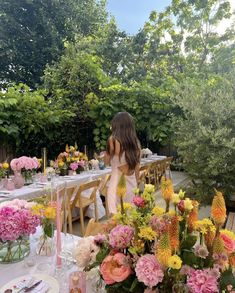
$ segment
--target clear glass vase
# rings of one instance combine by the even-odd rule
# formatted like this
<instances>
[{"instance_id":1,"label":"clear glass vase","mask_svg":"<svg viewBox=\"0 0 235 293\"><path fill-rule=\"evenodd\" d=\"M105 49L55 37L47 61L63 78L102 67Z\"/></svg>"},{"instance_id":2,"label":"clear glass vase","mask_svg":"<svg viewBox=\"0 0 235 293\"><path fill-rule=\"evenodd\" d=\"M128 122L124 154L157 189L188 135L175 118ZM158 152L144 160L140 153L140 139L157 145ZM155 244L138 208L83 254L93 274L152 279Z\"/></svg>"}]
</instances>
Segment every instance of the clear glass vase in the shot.
<instances>
[{"instance_id":1,"label":"clear glass vase","mask_svg":"<svg viewBox=\"0 0 235 293\"><path fill-rule=\"evenodd\" d=\"M30 251L30 247L29 238L27 237L21 237L14 241L9 241L1 242L0 240L0 263L11 263L18 262L22 260L27 256L29 255Z\"/></svg>"},{"instance_id":2,"label":"clear glass vase","mask_svg":"<svg viewBox=\"0 0 235 293\"><path fill-rule=\"evenodd\" d=\"M26 171L22 171L22 176L23 176L25 181L24 185L29 185L33 183L33 174L32 170L24 170Z\"/></svg>"}]
</instances>

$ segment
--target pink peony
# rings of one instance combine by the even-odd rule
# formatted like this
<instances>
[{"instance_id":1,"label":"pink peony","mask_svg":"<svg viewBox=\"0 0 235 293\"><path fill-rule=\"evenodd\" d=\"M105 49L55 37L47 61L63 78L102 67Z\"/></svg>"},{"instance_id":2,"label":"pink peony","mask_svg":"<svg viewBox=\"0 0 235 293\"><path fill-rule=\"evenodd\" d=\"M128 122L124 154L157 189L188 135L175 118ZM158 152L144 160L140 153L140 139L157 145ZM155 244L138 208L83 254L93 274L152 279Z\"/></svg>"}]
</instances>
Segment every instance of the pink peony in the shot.
<instances>
[{"instance_id":1,"label":"pink peony","mask_svg":"<svg viewBox=\"0 0 235 293\"><path fill-rule=\"evenodd\" d=\"M219 293L217 278L214 276L210 269L206 269L204 270L196 270L190 274L190 275L187 281L187 285L191 293Z\"/></svg>"},{"instance_id":2,"label":"pink peony","mask_svg":"<svg viewBox=\"0 0 235 293\"><path fill-rule=\"evenodd\" d=\"M191 267L187 265L183 265L180 271L180 274L183 275L187 275L192 274L193 271L194 273L194 269Z\"/></svg>"},{"instance_id":3,"label":"pink peony","mask_svg":"<svg viewBox=\"0 0 235 293\"><path fill-rule=\"evenodd\" d=\"M133 201L134 205L135 205L140 208L144 208L145 204L145 200L141 197L139 196L135 196L133 199Z\"/></svg>"},{"instance_id":4,"label":"pink peony","mask_svg":"<svg viewBox=\"0 0 235 293\"><path fill-rule=\"evenodd\" d=\"M76 171L78 168L78 163L74 162L70 164L70 166L71 170Z\"/></svg>"},{"instance_id":5,"label":"pink peony","mask_svg":"<svg viewBox=\"0 0 235 293\"><path fill-rule=\"evenodd\" d=\"M129 226L125 225L119 225L114 228L111 231L109 235L109 243L113 248L120 249L124 249L130 246L132 238L133 238L134 234L134 229Z\"/></svg>"},{"instance_id":6,"label":"pink peony","mask_svg":"<svg viewBox=\"0 0 235 293\"><path fill-rule=\"evenodd\" d=\"M122 253L117 253L115 254L106 256L101 265L100 270L100 271L105 283L109 285L113 284L117 282L121 282L125 280L132 272L131 268L128 262L128 258Z\"/></svg>"},{"instance_id":7,"label":"pink peony","mask_svg":"<svg viewBox=\"0 0 235 293\"><path fill-rule=\"evenodd\" d=\"M138 259L135 270L136 272L137 277L139 281L144 283L147 286L151 288L161 282L162 282L164 275L163 271L155 256L150 254L146 254Z\"/></svg>"},{"instance_id":8,"label":"pink peony","mask_svg":"<svg viewBox=\"0 0 235 293\"><path fill-rule=\"evenodd\" d=\"M227 251L229 254L234 252L235 250L235 241L228 236L228 235L221 233L220 236L224 243L224 246Z\"/></svg>"}]
</instances>

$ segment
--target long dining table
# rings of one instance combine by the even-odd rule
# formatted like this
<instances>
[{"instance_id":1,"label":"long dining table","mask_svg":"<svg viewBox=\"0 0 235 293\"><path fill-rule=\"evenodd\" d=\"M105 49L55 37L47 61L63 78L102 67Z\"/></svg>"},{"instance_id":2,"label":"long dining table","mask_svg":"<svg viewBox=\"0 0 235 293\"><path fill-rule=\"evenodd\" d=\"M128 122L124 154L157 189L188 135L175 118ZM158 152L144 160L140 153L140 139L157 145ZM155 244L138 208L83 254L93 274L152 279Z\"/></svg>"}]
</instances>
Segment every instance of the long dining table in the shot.
<instances>
[{"instance_id":1,"label":"long dining table","mask_svg":"<svg viewBox=\"0 0 235 293\"><path fill-rule=\"evenodd\" d=\"M83 183L89 181L99 178L103 178L106 175L111 173L111 167L107 167L103 170L92 170L81 172L80 174L69 176L59 176L50 181L44 182L45 183L32 184L12 191L0 190L0 202L2 201L14 199L16 198L21 199L30 199L41 196L49 189L52 187L54 182L57 187L65 183L67 187L74 186L78 186ZM160 156L155 154L145 158L141 159L141 165L147 165L159 161L164 160L167 156Z\"/></svg>"}]
</instances>

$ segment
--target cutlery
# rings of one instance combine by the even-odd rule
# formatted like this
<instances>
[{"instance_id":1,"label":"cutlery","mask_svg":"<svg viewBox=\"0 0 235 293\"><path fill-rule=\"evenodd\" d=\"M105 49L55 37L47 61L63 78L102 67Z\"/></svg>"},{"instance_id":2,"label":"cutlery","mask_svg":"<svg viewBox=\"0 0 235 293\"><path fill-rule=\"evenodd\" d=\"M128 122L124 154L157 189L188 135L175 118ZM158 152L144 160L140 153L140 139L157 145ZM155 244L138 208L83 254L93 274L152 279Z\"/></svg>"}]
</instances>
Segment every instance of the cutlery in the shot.
<instances>
[{"instance_id":1,"label":"cutlery","mask_svg":"<svg viewBox=\"0 0 235 293\"><path fill-rule=\"evenodd\" d=\"M24 292L28 292L32 290L38 286L42 281L43 280L41 280L37 282L33 285L24 289Z\"/></svg>"}]
</instances>

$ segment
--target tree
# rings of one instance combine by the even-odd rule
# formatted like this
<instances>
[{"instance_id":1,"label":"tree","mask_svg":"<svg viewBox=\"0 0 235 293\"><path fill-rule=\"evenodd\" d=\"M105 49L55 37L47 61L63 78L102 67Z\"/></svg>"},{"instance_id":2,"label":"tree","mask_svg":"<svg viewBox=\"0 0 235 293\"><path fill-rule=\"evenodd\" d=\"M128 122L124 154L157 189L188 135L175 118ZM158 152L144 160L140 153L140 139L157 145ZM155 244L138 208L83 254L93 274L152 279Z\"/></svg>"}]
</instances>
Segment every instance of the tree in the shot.
<instances>
[{"instance_id":1,"label":"tree","mask_svg":"<svg viewBox=\"0 0 235 293\"><path fill-rule=\"evenodd\" d=\"M45 65L55 60L62 54L64 47L65 40L73 40L76 33L84 35L91 34L95 32L99 26L106 22L107 14L105 8L105 1L85 0L75 1L77 0L50 0L46 1L40 0L3 0L0 6L0 13L1 17L0 28L0 78L1 82L22 82L34 87L41 82L40 77L42 76Z\"/></svg>"},{"instance_id":2,"label":"tree","mask_svg":"<svg viewBox=\"0 0 235 293\"><path fill-rule=\"evenodd\" d=\"M176 107L180 107L181 115L177 116L173 119L173 128L175 132L175 142L178 152L182 159L184 168L192 178L194 185L195 196L204 202L210 202L215 188L223 191L227 195L233 194L235 190L235 102L234 79L234 73L223 77L215 75L211 76L202 83L197 80L188 78L177 86L175 94L172 98Z\"/></svg>"}]
</instances>

